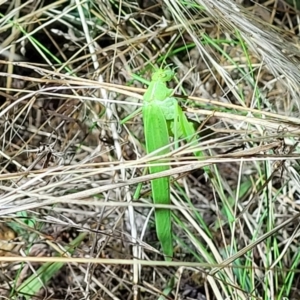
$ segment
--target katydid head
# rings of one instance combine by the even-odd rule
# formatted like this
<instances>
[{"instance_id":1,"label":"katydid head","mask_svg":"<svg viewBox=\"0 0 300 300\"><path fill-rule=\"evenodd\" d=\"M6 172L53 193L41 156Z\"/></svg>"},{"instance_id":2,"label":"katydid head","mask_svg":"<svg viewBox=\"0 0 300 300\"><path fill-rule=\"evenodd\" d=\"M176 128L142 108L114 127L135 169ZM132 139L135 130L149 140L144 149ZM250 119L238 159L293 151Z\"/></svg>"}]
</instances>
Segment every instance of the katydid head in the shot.
<instances>
[{"instance_id":1,"label":"katydid head","mask_svg":"<svg viewBox=\"0 0 300 300\"><path fill-rule=\"evenodd\" d=\"M165 82L169 81L175 76L175 72L173 70L167 69L159 69L155 71L152 76L152 81L160 81Z\"/></svg>"}]
</instances>

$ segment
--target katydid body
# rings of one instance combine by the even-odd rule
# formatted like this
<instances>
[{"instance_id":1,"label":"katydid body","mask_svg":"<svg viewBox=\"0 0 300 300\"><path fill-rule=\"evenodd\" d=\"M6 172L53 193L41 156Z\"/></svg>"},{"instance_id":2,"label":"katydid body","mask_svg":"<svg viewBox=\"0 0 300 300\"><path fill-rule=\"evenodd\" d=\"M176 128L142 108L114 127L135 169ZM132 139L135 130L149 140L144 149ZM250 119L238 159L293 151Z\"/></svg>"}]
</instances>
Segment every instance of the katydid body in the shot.
<instances>
[{"instance_id":1,"label":"katydid body","mask_svg":"<svg viewBox=\"0 0 300 300\"><path fill-rule=\"evenodd\" d=\"M151 83L144 95L143 111L144 129L146 144L146 150L148 154L159 149L164 148L156 155L162 155L170 152L169 143L169 136L167 124L162 103L171 95L172 91L166 87L166 81L170 80L175 74L165 74L164 70L159 70L153 74ZM171 213L169 209L157 208L155 210L156 230L158 238L162 246L163 253L166 255L166 259L169 260L173 257L172 233L171 224ZM163 177L151 181L152 196L154 204L170 204L170 181L169 177ZM155 166L150 166L149 170L151 174L167 170L171 167L167 165Z\"/></svg>"},{"instance_id":2,"label":"katydid body","mask_svg":"<svg viewBox=\"0 0 300 300\"><path fill-rule=\"evenodd\" d=\"M146 145L146 150L148 154L158 150L157 155L164 155L170 152L170 145L169 127L167 123L171 123L171 128L175 141L183 137L189 142L195 140L195 130L192 124L187 119L181 108L178 104L176 99L172 95L173 91L167 87L166 83L174 77L174 72L170 70L158 69L153 75L150 84L143 97L143 112L144 130ZM171 260L173 255L173 245L171 221L171 213L169 209L159 208L155 208L155 214L156 232L162 247L163 252L167 260ZM162 177L151 181L152 196L154 204L170 204L170 177ZM168 170L171 167L167 164L162 164L158 166L149 166L150 174L152 174ZM194 154L199 157L199 152ZM159 160L152 163L159 163Z\"/></svg>"}]
</instances>

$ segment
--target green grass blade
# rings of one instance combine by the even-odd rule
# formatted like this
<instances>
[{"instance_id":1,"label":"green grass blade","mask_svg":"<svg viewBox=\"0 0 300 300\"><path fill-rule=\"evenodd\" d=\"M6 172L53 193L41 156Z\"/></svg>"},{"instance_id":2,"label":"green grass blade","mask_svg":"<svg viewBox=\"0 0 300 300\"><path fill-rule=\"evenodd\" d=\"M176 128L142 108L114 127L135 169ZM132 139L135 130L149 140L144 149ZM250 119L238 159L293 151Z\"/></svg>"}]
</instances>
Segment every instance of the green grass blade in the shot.
<instances>
[{"instance_id":1,"label":"green grass blade","mask_svg":"<svg viewBox=\"0 0 300 300\"><path fill-rule=\"evenodd\" d=\"M40 290L44 286L55 276L64 265L64 262L48 263L44 264L33 274L22 283L19 287L17 291L18 295L23 295L24 299L28 300L32 299L32 296L36 295ZM66 247L66 251L73 252L75 247L77 247L83 241L87 234L88 233L81 233L77 238L72 241L68 247ZM17 296L12 296L11 299L17 299Z\"/></svg>"}]
</instances>

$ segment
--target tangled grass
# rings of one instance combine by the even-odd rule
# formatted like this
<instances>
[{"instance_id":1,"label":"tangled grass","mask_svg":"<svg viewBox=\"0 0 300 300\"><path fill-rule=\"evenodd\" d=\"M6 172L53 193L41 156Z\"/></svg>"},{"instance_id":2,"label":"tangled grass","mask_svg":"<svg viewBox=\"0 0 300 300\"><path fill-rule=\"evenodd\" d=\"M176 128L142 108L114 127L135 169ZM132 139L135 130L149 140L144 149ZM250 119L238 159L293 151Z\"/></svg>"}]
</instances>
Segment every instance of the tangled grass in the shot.
<instances>
[{"instance_id":1,"label":"tangled grass","mask_svg":"<svg viewBox=\"0 0 300 300\"><path fill-rule=\"evenodd\" d=\"M298 279L299 249L297 240L299 227L299 187L298 146L299 126L299 77L298 16L296 11L282 1L253 2L220 0L162 1L65 1L1 1L0 8L0 68L1 176L0 199L0 253L2 271L0 283L1 295L9 299L75 299L299 299ZM203 160L197 160L191 155L195 149L183 143L169 155L172 184L172 209L175 258L171 263L164 261L155 233L149 179L154 178L145 172L150 159L144 152L143 124L140 114L135 112L141 105L142 96L154 67L175 66L177 75L172 87L189 118L199 125L199 142L197 148L207 154ZM134 198L137 187L141 187L139 199ZM209 176L202 171L204 167L209 168ZM146 81L132 80L138 75Z\"/></svg>"}]
</instances>

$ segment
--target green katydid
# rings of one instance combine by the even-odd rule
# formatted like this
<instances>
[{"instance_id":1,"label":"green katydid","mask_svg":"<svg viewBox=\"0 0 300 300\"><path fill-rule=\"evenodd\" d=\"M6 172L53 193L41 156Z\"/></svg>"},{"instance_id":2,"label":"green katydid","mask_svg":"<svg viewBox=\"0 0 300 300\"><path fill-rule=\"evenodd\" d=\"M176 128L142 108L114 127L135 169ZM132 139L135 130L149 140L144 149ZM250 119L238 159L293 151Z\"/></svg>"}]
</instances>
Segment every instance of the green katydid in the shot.
<instances>
[{"instance_id":1,"label":"green katydid","mask_svg":"<svg viewBox=\"0 0 300 300\"><path fill-rule=\"evenodd\" d=\"M147 154L162 149L155 154L160 155L164 155L170 153L170 145L169 128L167 123L171 122L171 130L175 136L175 141L183 137L189 142L194 138L196 133L192 123L189 122L178 104L176 99L172 96L174 90L167 88L167 82L171 80L175 75L174 71L167 69L158 69L153 73L151 81L144 95L143 100L144 100L142 110L143 114L144 130ZM167 260L171 260L173 255L173 246L171 222L171 213L169 209L157 208L155 212L156 233L161 244L163 252ZM151 181L152 196L154 204L170 204L170 177L162 177ZM166 165L149 166L150 174L156 173L168 170L170 167ZM199 156L199 152L194 154ZM155 161L156 164L160 162Z\"/></svg>"}]
</instances>

